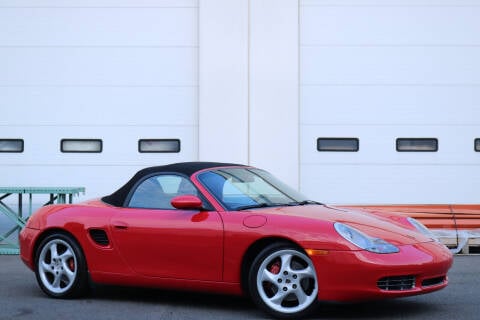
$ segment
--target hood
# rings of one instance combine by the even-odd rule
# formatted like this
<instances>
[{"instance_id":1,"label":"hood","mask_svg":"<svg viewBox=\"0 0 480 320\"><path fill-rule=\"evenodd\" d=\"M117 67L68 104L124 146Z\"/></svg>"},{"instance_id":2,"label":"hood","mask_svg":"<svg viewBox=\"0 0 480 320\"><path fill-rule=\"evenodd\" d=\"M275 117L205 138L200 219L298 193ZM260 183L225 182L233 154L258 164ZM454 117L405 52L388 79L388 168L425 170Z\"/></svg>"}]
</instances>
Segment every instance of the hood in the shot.
<instances>
[{"instance_id":1,"label":"hood","mask_svg":"<svg viewBox=\"0 0 480 320\"><path fill-rule=\"evenodd\" d=\"M70 212L74 212L75 208L86 207L90 207L89 213L96 208L103 208L111 206L103 202L98 199L90 200L74 204L55 204L44 206L40 208L31 215L28 220L25 227L32 229L40 229L47 225L47 220L51 219L51 217L58 216L58 214L67 214Z\"/></svg>"},{"instance_id":2,"label":"hood","mask_svg":"<svg viewBox=\"0 0 480 320\"><path fill-rule=\"evenodd\" d=\"M406 227L396 220L389 219L388 217L380 217L361 211L350 210L322 205L306 205L302 206L293 206L277 207L257 209L250 211L253 213L266 215L268 221L278 216L287 217L297 217L305 221L305 223L314 223L317 221L330 222L332 226L336 222L344 223L357 229L372 237L383 239L395 245L408 245L432 241L433 240L416 231Z\"/></svg>"},{"instance_id":3,"label":"hood","mask_svg":"<svg viewBox=\"0 0 480 320\"><path fill-rule=\"evenodd\" d=\"M35 229L41 229L49 215L53 214L71 206L70 204L52 204L54 205L50 205L44 206L39 209L30 216L25 226L26 228Z\"/></svg>"}]
</instances>

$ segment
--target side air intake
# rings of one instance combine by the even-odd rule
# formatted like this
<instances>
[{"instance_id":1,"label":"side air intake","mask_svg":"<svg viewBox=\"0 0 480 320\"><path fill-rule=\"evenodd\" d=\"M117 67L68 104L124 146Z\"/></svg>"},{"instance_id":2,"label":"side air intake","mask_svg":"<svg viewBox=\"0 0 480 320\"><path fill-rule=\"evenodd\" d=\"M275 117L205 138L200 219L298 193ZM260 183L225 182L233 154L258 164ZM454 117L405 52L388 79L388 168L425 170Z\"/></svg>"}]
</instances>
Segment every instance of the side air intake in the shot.
<instances>
[{"instance_id":1,"label":"side air intake","mask_svg":"<svg viewBox=\"0 0 480 320\"><path fill-rule=\"evenodd\" d=\"M101 246L108 246L109 244L109 240L107 235L105 231L101 229L90 229L89 232L90 236L95 243Z\"/></svg>"}]
</instances>

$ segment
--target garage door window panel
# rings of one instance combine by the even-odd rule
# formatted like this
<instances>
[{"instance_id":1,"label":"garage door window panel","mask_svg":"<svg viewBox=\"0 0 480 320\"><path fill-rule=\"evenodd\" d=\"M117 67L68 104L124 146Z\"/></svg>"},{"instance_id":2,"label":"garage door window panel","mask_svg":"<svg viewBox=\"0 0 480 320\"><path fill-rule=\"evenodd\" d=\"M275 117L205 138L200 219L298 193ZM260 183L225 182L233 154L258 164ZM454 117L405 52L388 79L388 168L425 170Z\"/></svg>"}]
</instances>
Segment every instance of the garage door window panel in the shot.
<instances>
[{"instance_id":1,"label":"garage door window panel","mask_svg":"<svg viewBox=\"0 0 480 320\"><path fill-rule=\"evenodd\" d=\"M399 152L438 152L438 139L434 138L398 138L396 141L396 150Z\"/></svg>"},{"instance_id":2,"label":"garage door window panel","mask_svg":"<svg viewBox=\"0 0 480 320\"><path fill-rule=\"evenodd\" d=\"M24 140L22 139L0 139L0 153L22 153L24 150Z\"/></svg>"},{"instance_id":3,"label":"garage door window panel","mask_svg":"<svg viewBox=\"0 0 480 320\"><path fill-rule=\"evenodd\" d=\"M101 139L62 139L60 143L60 148L62 153L101 153L103 149L103 143Z\"/></svg>"},{"instance_id":4,"label":"garage door window panel","mask_svg":"<svg viewBox=\"0 0 480 320\"><path fill-rule=\"evenodd\" d=\"M138 142L138 151L141 153L179 153L181 149L180 139L140 139Z\"/></svg>"},{"instance_id":5,"label":"garage door window panel","mask_svg":"<svg viewBox=\"0 0 480 320\"><path fill-rule=\"evenodd\" d=\"M317 151L322 152L359 152L359 138L317 138Z\"/></svg>"}]
</instances>

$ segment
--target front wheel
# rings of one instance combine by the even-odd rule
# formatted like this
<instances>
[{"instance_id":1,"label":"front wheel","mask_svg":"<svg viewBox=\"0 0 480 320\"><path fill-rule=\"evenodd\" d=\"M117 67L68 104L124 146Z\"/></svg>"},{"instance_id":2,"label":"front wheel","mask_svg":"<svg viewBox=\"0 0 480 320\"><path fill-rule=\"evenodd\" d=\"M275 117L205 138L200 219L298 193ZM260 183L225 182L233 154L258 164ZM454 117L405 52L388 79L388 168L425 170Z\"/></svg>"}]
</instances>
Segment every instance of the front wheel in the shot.
<instances>
[{"instance_id":1,"label":"front wheel","mask_svg":"<svg viewBox=\"0 0 480 320\"><path fill-rule=\"evenodd\" d=\"M36 253L35 264L35 270L37 281L42 290L48 295L55 298L71 298L79 296L86 292L88 284L86 262L82 251L77 243L71 237L61 233L48 235L40 244Z\"/></svg>"},{"instance_id":2,"label":"front wheel","mask_svg":"<svg viewBox=\"0 0 480 320\"><path fill-rule=\"evenodd\" d=\"M267 247L261 251L251 265L248 281L250 293L253 300L258 306L274 316L278 318L289 319L296 319L305 316L313 310L317 304L318 284L316 272L312 262L309 257L297 248L288 244L274 244Z\"/></svg>"}]
</instances>

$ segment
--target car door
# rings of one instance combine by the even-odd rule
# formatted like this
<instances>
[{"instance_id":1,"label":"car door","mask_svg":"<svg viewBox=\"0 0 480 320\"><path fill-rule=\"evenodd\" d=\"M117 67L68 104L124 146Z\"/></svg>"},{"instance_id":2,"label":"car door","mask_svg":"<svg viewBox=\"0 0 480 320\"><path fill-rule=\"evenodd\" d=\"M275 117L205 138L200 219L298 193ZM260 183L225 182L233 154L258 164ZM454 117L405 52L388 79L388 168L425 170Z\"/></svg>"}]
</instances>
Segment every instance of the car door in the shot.
<instances>
[{"instance_id":1,"label":"car door","mask_svg":"<svg viewBox=\"0 0 480 320\"><path fill-rule=\"evenodd\" d=\"M118 211L111 220L111 226L114 242L128 265L136 272L146 276L170 278L215 281L221 280L223 263L223 226L220 215L215 211L185 210L179 210L172 207L170 202L175 196L189 194L198 195L198 192L188 178L174 174L163 174L150 177L139 183L127 201L127 206Z\"/></svg>"}]
</instances>

